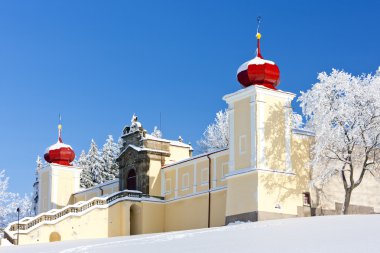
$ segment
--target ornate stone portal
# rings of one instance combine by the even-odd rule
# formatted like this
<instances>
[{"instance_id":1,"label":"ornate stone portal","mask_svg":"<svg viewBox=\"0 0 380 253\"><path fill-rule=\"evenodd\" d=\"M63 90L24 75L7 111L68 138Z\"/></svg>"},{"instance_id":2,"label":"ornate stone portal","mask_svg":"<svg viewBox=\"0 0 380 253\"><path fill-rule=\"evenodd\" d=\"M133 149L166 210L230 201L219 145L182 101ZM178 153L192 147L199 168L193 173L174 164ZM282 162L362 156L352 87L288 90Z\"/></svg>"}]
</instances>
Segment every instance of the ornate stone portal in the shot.
<instances>
[{"instance_id":1,"label":"ornate stone portal","mask_svg":"<svg viewBox=\"0 0 380 253\"><path fill-rule=\"evenodd\" d=\"M145 194L154 195L159 193L157 192L152 193L152 188L155 188L154 183L159 184L154 179L158 177L160 173L160 168L154 171L150 170L152 163L158 164L160 167L165 164L165 158L170 156L169 147L169 141L149 135L146 130L142 127L141 123L137 121L137 116L133 115L131 122L131 126L127 126L123 129L123 133L121 137L123 141L123 146L120 154L117 160L119 167L119 186L120 190L138 190Z\"/></svg>"}]
</instances>

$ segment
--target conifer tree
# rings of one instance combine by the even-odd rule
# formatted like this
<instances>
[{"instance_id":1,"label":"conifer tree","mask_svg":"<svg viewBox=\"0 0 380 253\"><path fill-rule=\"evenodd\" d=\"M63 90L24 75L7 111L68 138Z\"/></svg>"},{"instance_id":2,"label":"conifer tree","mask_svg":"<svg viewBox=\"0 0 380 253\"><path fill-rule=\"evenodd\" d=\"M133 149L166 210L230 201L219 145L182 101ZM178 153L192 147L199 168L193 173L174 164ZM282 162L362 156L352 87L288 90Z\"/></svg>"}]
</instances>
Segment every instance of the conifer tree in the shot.
<instances>
[{"instance_id":1,"label":"conifer tree","mask_svg":"<svg viewBox=\"0 0 380 253\"><path fill-rule=\"evenodd\" d=\"M84 150L82 150L81 154L78 161L78 165L82 170L80 177L80 186L83 188L88 188L93 186L94 184L92 178L90 167L88 166L87 157L87 156Z\"/></svg>"},{"instance_id":2,"label":"conifer tree","mask_svg":"<svg viewBox=\"0 0 380 253\"><path fill-rule=\"evenodd\" d=\"M38 214L38 210L39 192L39 179L38 174L41 169L42 169L43 165L42 160L40 156L37 156L36 164L37 164L35 172L35 181L33 185L33 191L34 189L32 200L32 210L35 216L36 215Z\"/></svg>"},{"instance_id":3,"label":"conifer tree","mask_svg":"<svg viewBox=\"0 0 380 253\"><path fill-rule=\"evenodd\" d=\"M93 139L92 139L89 151L87 155L87 161L89 168L91 172L92 178L94 185L102 183L106 180L106 174L104 170L104 162L102 158L98 148L97 145Z\"/></svg>"},{"instance_id":4,"label":"conifer tree","mask_svg":"<svg viewBox=\"0 0 380 253\"><path fill-rule=\"evenodd\" d=\"M118 144L114 142L112 135L109 135L107 139L105 144L103 146L102 152L102 156L104 163L104 174L105 176L104 181L113 180L119 176L118 164L116 163L116 159L119 153L119 149Z\"/></svg>"}]
</instances>

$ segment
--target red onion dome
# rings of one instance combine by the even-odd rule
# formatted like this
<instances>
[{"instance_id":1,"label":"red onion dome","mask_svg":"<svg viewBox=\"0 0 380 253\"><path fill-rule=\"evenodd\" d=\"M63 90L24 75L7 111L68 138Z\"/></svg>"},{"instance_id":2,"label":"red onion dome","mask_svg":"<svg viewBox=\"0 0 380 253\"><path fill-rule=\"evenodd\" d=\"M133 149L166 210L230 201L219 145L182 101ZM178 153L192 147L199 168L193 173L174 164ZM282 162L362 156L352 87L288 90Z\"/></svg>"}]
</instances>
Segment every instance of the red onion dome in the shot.
<instances>
[{"instance_id":1,"label":"red onion dome","mask_svg":"<svg viewBox=\"0 0 380 253\"><path fill-rule=\"evenodd\" d=\"M48 163L53 163L62 165L71 166L71 162L75 159L75 153L71 146L63 143L62 141L61 134L62 125L60 123L58 127L59 131L59 137L57 143L56 143L48 148L45 153L44 158Z\"/></svg>"},{"instance_id":2,"label":"red onion dome","mask_svg":"<svg viewBox=\"0 0 380 253\"><path fill-rule=\"evenodd\" d=\"M252 85L261 85L266 87L272 89L276 90L276 86L280 83L280 71L277 65L273 61L265 60L262 56L260 50L260 42L261 34L258 32L256 36L257 40L257 56L253 59L242 64L239 68L237 72L237 78L240 83L245 87Z\"/></svg>"}]
</instances>

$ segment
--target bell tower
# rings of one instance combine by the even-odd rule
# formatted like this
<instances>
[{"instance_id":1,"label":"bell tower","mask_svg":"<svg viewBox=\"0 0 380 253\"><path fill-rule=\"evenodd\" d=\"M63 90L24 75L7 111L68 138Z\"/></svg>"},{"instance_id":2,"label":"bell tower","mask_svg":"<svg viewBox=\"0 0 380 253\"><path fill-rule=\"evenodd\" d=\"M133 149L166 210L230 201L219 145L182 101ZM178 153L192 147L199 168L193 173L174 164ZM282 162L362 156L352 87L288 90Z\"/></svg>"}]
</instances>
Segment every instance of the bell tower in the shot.
<instances>
[{"instance_id":1,"label":"bell tower","mask_svg":"<svg viewBox=\"0 0 380 253\"><path fill-rule=\"evenodd\" d=\"M39 192L38 209L39 213L48 211L52 209L57 209L72 203L72 194L80 190L80 176L81 170L77 167L73 166L72 163L75 157L75 153L71 146L63 143L62 138L62 126L59 122L58 129L58 141L47 149L44 158L48 164L46 166L39 170Z\"/></svg>"},{"instance_id":2,"label":"bell tower","mask_svg":"<svg viewBox=\"0 0 380 253\"><path fill-rule=\"evenodd\" d=\"M263 192L260 188L263 184L263 175L269 173L292 173L291 152L291 119L292 115L291 102L295 95L291 93L276 89L280 81L280 72L278 66L272 61L266 60L262 57L260 46L261 35L258 29L256 36L257 40L257 51L256 57L242 64L238 69L237 78L244 88L222 98L227 102L228 106L230 132L229 163L229 173L227 179L226 224L237 220L255 221L260 220L260 212L268 212L263 203Z\"/></svg>"}]
</instances>

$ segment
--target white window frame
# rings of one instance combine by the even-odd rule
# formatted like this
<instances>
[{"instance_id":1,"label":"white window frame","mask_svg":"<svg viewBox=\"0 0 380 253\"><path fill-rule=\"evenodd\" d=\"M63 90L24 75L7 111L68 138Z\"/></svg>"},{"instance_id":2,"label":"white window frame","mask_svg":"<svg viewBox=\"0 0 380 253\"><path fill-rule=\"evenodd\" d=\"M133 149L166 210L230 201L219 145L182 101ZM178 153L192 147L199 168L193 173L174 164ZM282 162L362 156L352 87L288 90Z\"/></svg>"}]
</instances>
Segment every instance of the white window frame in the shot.
<instances>
[{"instance_id":1,"label":"white window frame","mask_svg":"<svg viewBox=\"0 0 380 253\"><path fill-rule=\"evenodd\" d=\"M209 168L205 167L207 168L203 168L201 171L201 183L202 187L204 185L208 185L209 183ZM206 176L208 177L204 178L204 174L208 175Z\"/></svg>"},{"instance_id":2,"label":"white window frame","mask_svg":"<svg viewBox=\"0 0 380 253\"><path fill-rule=\"evenodd\" d=\"M222 162L221 171L221 181L225 181L226 179L227 174L228 176L229 170L229 163L227 162L223 163Z\"/></svg>"},{"instance_id":3,"label":"white window frame","mask_svg":"<svg viewBox=\"0 0 380 253\"><path fill-rule=\"evenodd\" d=\"M246 153L247 151L247 139L246 135L243 135L239 136L239 154L242 155Z\"/></svg>"},{"instance_id":4,"label":"white window frame","mask_svg":"<svg viewBox=\"0 0 380 253\"><path fill-rule=\"evenodd\" d=\"M170 195L171 193L171 178L166 178L165 183L165 195ZM169 185L169 189L168 187Z\"/></svg>"},{"instance_id":5,"label":"white window frame","mask_svg":"<svg viewBox=\"0 0 380 253\"><path fill-rule=\"evenodd\" d=\"M182 182L181 187L183 191L186 190L188 190L190 187L190 177L188 172L187 172L183 174L182 175Z\"/></svg>"}]
</instances>

